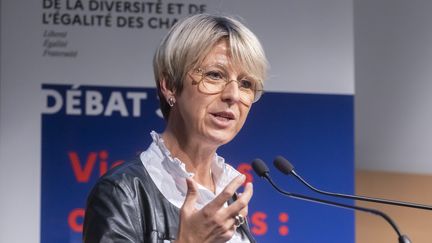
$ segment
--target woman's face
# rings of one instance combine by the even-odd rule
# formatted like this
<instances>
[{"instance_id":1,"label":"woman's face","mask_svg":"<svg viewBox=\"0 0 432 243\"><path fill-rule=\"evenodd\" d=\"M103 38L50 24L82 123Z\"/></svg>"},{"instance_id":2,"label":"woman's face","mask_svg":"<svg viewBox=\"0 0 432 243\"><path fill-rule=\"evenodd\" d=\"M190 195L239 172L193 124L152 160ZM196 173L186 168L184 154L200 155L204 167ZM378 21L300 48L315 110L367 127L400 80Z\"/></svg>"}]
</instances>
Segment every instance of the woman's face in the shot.
<instances>
[{"instance_id":1,"label":"woman's face","mask_svg":"<svg viewBox=\"0 0 432 243\"><path fill-rule=\"evenodd\" d=\"M174 119L174 125L188 136L187 138L203 145L219 146L228 142L237 134L242 127L245 121L251 106L242 99L240 90L237 82L229 82L221 92L216 94L208 94L201 92L196 82L200 81L200 75L191 70L184 81L182 93L176 97L176 104L175 111L170 113L170 118ZM206 57L200 67L207 67L211 64L223 68L228 80L239 80L246 75L241 68L232 64L229 48L227 41L223 40L218 42Z\"/></svg>"}]
</instances>

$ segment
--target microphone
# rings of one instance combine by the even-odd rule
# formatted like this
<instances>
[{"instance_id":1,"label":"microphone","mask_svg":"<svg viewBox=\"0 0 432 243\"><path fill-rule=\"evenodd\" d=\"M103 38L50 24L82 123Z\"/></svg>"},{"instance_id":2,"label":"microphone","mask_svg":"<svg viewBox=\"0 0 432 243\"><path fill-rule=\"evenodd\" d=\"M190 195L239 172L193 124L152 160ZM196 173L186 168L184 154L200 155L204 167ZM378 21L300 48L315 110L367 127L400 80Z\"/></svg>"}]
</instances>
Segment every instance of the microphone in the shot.
<instances>
[{"instance_id":1,"label":"microphone","mask_svg":"<svg viewBox=\"0 0 432 243\"><path fill-rule=\"evenodd\" d=\"M296 173L292 164L288 160L281 156L277 156L274 161L274 165L278 170L287 175L292 175L303 184L312 190L318 193L330 196L348 199L352 199L371 202L391 205L405 207L427 210L432 210L432 206L413 203L398 201L379 198L365 197L367 196L352 195L330 192L318 189L313 186L303 179L300 175Z\"/></svg>"},{"instance_id":2,"label":"microphone","mask_svg":"<svg viewBox=\"0 0 432 243\"><path fill-rule=\"evenodd\" d=\"M269 170L265 162L260 159L254 159L251 165L253 169L258 176L266 179L272 186L277 191L283 195L296 199L317 203L323 204L325 205L354 210L357 210L377 215L383 217L392 227L396 232L398 236L398 243L412 243L406 235L402 235L399 229L393 220L387 215L379 210L357 206L350 205L317 198L312 197L294 193L285 191L276 185L269 175Z\"/></svg>"}]
</instances>

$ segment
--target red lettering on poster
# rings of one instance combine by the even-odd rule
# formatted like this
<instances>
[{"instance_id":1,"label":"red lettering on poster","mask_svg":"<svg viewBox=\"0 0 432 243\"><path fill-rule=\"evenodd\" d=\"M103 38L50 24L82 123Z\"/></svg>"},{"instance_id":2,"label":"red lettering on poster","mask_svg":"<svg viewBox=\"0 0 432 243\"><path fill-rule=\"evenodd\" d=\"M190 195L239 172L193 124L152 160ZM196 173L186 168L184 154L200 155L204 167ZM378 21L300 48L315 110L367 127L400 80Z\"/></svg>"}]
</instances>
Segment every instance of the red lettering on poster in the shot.
<instances>
[{"instance_id":1,"label":"red lettering on poster","mask_svg":"<svg viewBox=\"0 0 432 243\"><path fill-rule=\"evenodd\" d=\"M78 182L84 183L89 181L91 173L96 162L97 154L98 153L93 152L89 153L85 164L83 169L78 155L76 152L69 152L68 154L72 167L75 176Z\"/></svg>"},{"instance_id":2,"label":"red lettering on poster","mask_svg":"<svg viewBox=\"0 0 432 243\"><path fill-rule=\"evenodd\" d=\"M237 169L238 171L246 176L246 179L244 183L245 184L249 182L253 182L253 176L250 172L252 171L252 166L246 163L242 163L238 165Z\"/></svg>"},{"instance_id":3,"label":"red lettering on poster","mask_svg":"<svg viewBox=\"0 0 432 243\"><path fill-rule=\"evenodd\" d=\"M83 223L79 223L83 221L85 213L85 210L81 208L75 208L77 209L73 209L69 214L68 219L68 224L71 229L75 232L78 233L82 233L83 229Z\"/></svg>"},{"instance_id":4,"label":"red lettering on poster","mask_svg":"<svg viewBox=\"0 0 432 243\"><path fill-rule=\"evenodd\" d=\"M289 233L289 227L286 225L281 225L279 228L279 234L282 236L287 236ZM279 220L282 224L287 223L289 219L289 215L287 213L283 212L282 211L279 215Z\"/></svg>"},{"instance_id":5,"label":"red lettering on poster","mask_svg":"<svg viewBox=\"0 0 432 243\"><path fill-rule=\"evenodd\" d=\"M108 170L108 161L107 163L108 156L108 152L104 150L99 152L99 158L101 159L100 164L100 168L99 175L101 176L107 172Z\"/></svg>"},{"instance_id":6,"label":"red lettering on poster","mask_svg":"<svg viewBox=\"0 0 432 243\"><path fill-rule=\"evenodd\" d=\"M113 163L111 167L112 168L113 168L123 163L125 161L123 160L119 160L114 162Z\"/></svg>"},{"instance_id":7,"label":"red lettering on poster","mask_svg":"<svg viewBox=\"0 0 432 243\"><path fill-rule=\"evenodd\" d=\"M109 154L107 150L103 150L98 152L91 152L87 155L87 159L84 165L82 165L81 161L77 153L78 152L70 151L68 154L76 180L81 183L88 183L92 174L95 169L95 163L99 163L99 176L101 176L107 172L109 168L112 168L121 164L125 161L121 160L114 161L110 167L109 167L108 160ZM98 162L97 158L101 159ZM97 171L97 166L96 169Z\"/></svg>"},{"instance_id":8,"label":"red lettering on poster","mask_svg":"<svg viewBox=\"0 0 432 243\"><path fill-rule=\"evenodd\" d=\"M266 217L267 219L267 214L263 212L259 212L260 211L253 213L253 215L251 217L251 225L252 223L251 231L254 235L258 235L257 236L266 234L268 229L267 223L265 221Z\"/></svg>"}]
</instances>

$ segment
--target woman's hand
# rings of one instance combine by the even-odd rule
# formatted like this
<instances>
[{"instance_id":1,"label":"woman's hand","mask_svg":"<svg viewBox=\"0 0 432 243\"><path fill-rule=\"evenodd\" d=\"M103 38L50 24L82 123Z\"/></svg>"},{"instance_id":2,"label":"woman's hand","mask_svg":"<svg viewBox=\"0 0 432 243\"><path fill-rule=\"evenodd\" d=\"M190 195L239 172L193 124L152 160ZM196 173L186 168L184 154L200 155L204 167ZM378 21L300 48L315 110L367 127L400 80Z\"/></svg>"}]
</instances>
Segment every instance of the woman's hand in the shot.
<instances>
[{"instance_id":1,"label":"woman's hand","mask_svg":"<svg viewBox=\"0 0 432 243\"><path fill-rule=\"evenodd\" d=\"M195 209L196 202L198 195L197 184L190 178L186 179L188 188L187 194L183 205L180 211L179 230L176 243L203 242L225 242L231 239L236 229L235 222L235 216L240 215L246 218L248 211L248 204L253 194L252 183L247 183L244 191L235 202L226 207L224 205L233 195L240 186L244 183L245 175L239 175L231 181L217 197L200 210Z\"/></svg>"}]
</instances>

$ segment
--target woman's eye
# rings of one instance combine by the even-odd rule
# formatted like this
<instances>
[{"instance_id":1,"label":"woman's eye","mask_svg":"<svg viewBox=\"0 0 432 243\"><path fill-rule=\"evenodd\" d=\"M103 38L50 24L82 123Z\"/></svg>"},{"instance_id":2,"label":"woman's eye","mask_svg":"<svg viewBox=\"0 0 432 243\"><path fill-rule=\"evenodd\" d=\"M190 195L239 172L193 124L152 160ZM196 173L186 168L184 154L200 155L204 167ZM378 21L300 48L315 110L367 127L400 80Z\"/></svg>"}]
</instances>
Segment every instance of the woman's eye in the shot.
<instances>
[{"instance_id":1,"label":"woman's eye","mask_svg":"<svg viewBox=\"0 0 432 243\"><path fill-rule=\"evenodd\" d=\"M251 81L246 79L242 79L240 82L240 87L247 89L253 89L254 87L254 82Z\"/></svg>"},{"instance_id":2,"label":"woman's eye","mask_svg":"<svg viewBox=\"0 0 432 243\"><path fill-rule=\"evenodd\" d=\"M207 78L213 80L220 80L224 78L223 74L217 71L208 71L208 73L207 71L205 75L206 77Z\"/></svg>"}]
</instances>

